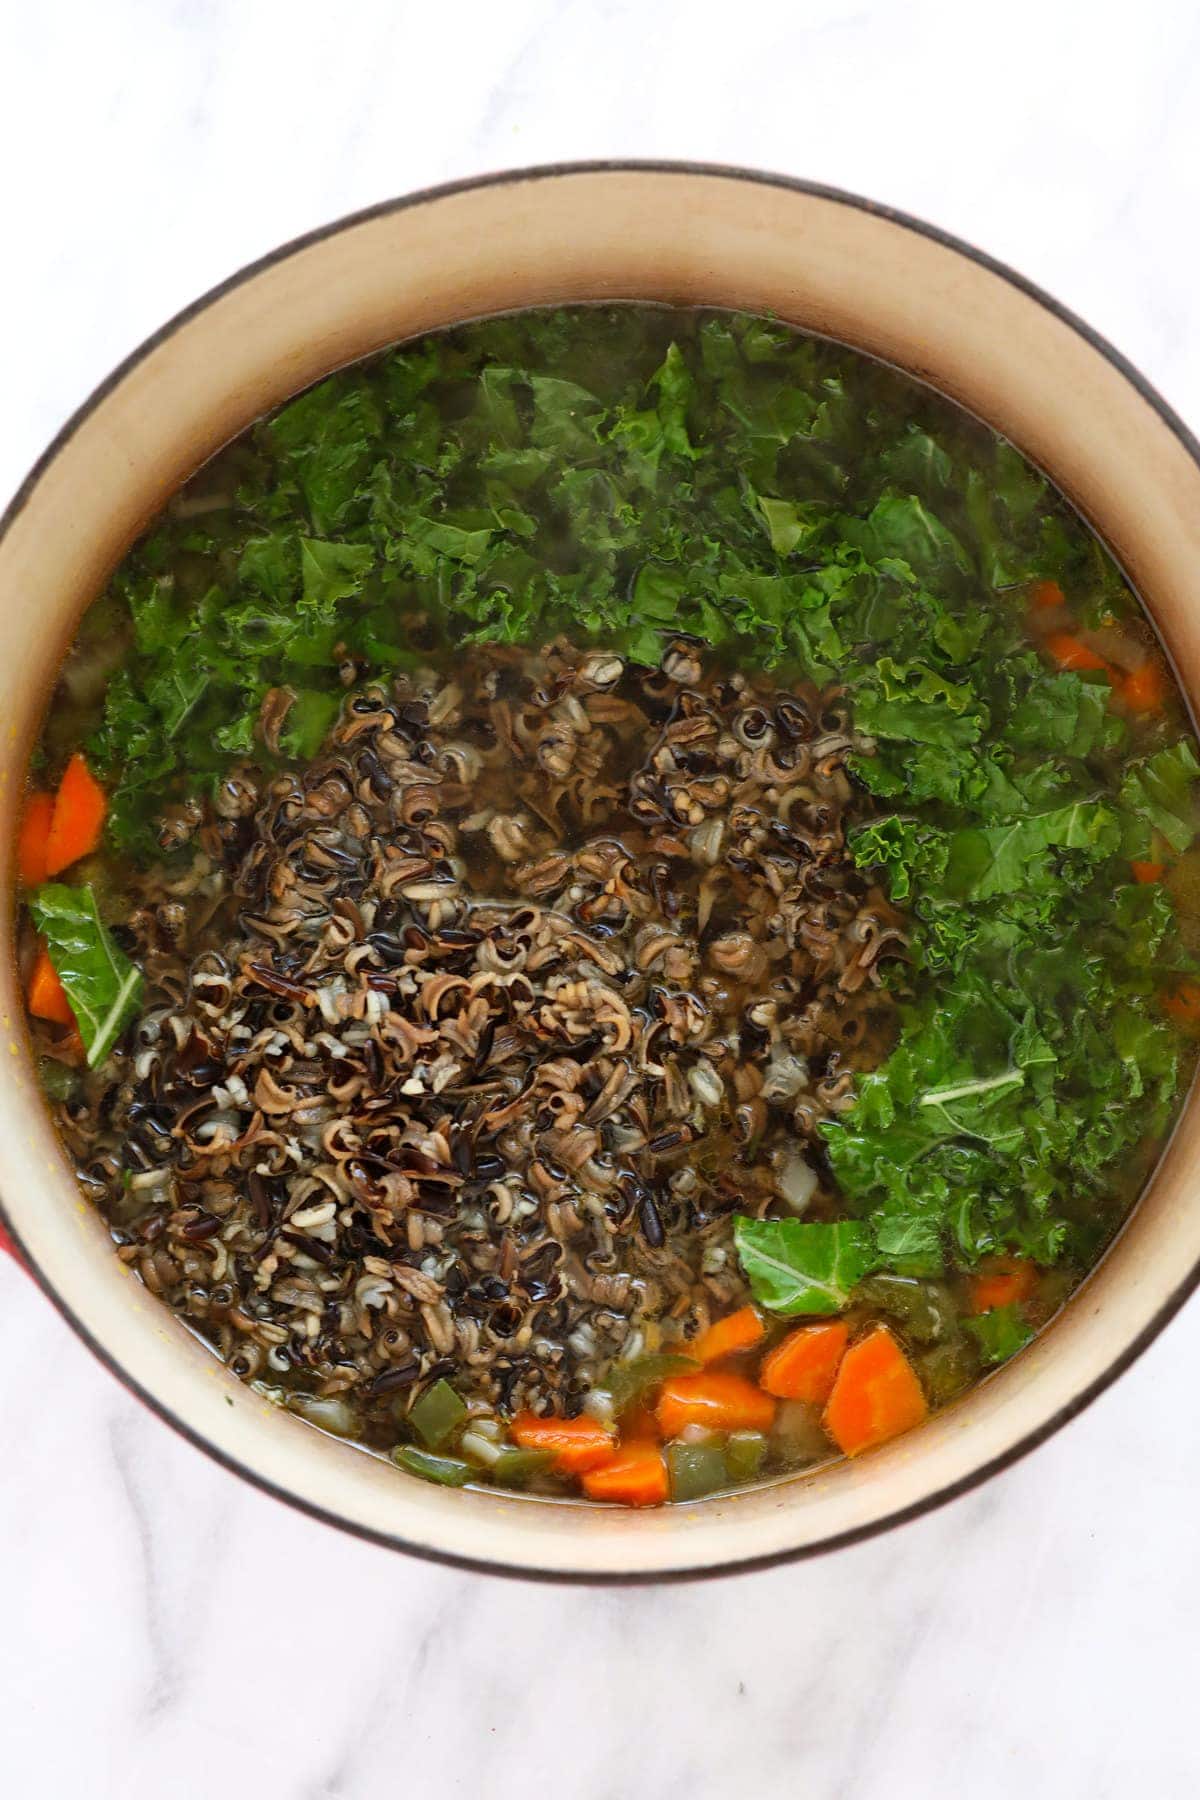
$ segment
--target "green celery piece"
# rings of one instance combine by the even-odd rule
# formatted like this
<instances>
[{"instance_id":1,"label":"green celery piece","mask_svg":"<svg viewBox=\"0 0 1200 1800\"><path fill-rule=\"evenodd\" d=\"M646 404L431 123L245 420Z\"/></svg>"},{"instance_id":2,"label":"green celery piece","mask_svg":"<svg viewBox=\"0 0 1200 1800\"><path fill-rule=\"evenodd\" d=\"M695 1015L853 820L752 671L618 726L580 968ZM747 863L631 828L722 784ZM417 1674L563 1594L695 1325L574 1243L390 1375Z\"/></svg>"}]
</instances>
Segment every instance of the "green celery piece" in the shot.
<instances>
[{"instance_id":1,"label":"green celery piece","mask_svg":"<svg viewBox=\"0 0 1200 1800\"><path fill-rule=\"evenodd\" d=\"M822 1425L820 1408L807 1402L794 1400L780 1402L776 1415L772 1436L779 1451L787 1462L797 1467L821 1461L832 1454L832 1445Z\"/></svg>"},{"instance_id":2,"label":"green celery piece","mask_svg":"<svg viewBox=\"0 0 1200 1800\"><path fill-rule=\"evenodd\" d=\"M444 1379L439 1379L416 1401L408 1415L409 1421L431 1450L438 1450L452 1437L467 1417L468 1409L451 1385Z\"/></svg>"},{"instance_id":3,"label":"green celery piece","mask_svg":"<svg viewBox=\"0 0 1200 1800\"><path fill-rule=\"evenodd\" d=\"M986 1364L994 1365L1006 1361L1029 1343L1036 1334L1015 1305L997 1308L965 1321L966 1328L975 1341L982 1359Z\"/></svg>"},{"instance_id":4,"label":"green celery piece","mask_svg":"<svg viewBox=\"0 0 1200 1800\"><path fill-rule=\"evenodd\" d=\"M501 1482L520 1482L531 1476L550 1471L556 1460L556 1452L509 1447L502 1450L491 1467L490 1472L493 1478Z\"/></svg>"},{"instance_id":5,"label":"green celery piece","mask_svg":"<svg viewBox=\"0 0 1200 1800\"><path fill-rule=\"evenodd\" d=\"M667 1446L666 1457L673 1501L682 1502L700 1499L726 1485L730 1478L720 1442L694 1443L673 1442Z\"/></svg>"},{"instance_id":6,"label":"green celery piece","mask_svg":"<svg viewBox=\"0 0 1200 1800\"><path fill-rule=\"evenodd\" d=\"M760 1433L749 1431L735 1431L728 1436L725 1443L724 1457L729 1479L733 1483L743 1483L754 1479L762 1469L767 1454L767 1439Z\"/></svg>"},{"instance_id":7,"label":"green celery piece","mask_svg":"<svg viewBox=\"0 0 1200 1800\"><path fill-rule=\"evenodd\" d=\"M923 1389L934 1406L946 1404L967 1388L978 1373L978 1359L969 1341L965 1339L938 1344L915 1359L915 1364Z\"/></svg>"},{"instance_id":8,"label":"green celery piece","mask_svg":"<svg viewBox=\"0 0 1200 1800\"><path fill-rule=\"evenodd\" d=\"M951 1292L944 1284L916 1279L887 1272L880 1272L865 1279L854 1291L853 1302L883 1313L899 1323L906 1336L917 1344L932 1344L956 1337L960 1328Z\"/></svg>"},{"instance_id":9,"label":"green celery piece","mask_svg":"<svg viewBox=\"0 0 1200 1800\"><path fill-rule=\"evenodd\" d=\"M67 1065L51 1057L40 1057L38 1063L38 1078L43 1092L50 1100L61 1101L69 1099L79 1087L79 1074Z\"/></svg>"},{"instance_id":10,"label":"green celery piece","mask_svg":"<svg viewBox=\"0 0 1200 1800\"><path fill-rule=\"evenodd\" d=\"M92 885L72 886L54 883L39 887L30 898L30 907L37 929L45 938L50 958L67 995L85 1047L89 1068L101 1064L138 1008L143 983L142 971L119 949L101 919Z\"/></svg>"},{"instance_id":11,"label":"green celery piece","mask_svg":"<svg viewBox=\"0 0 1200 1800\"><path fill-rule=\"evenodd\" d=\"M692 1358L679 1354L656 1352L613 1364L601 1386L611 1395L615 1414L620 1415L635 1400L665 1380L678 1375L695 1374L702 1366Z\"/></svg>"},{"instance_id":12,"label":"green celery piece","mask_svg":"<svg viewBox=\"0 0 1200 1800\"><path fill-rule=\"evenodd\" d=\"M465 1462L457 1458L440 1456L411 1445L403 1445L392 1449L391 1458L395 1464L409 1473L436 1484L451 1487L460 1487L466 1484L476 1472Z\"/></svg>"}]
</instances>

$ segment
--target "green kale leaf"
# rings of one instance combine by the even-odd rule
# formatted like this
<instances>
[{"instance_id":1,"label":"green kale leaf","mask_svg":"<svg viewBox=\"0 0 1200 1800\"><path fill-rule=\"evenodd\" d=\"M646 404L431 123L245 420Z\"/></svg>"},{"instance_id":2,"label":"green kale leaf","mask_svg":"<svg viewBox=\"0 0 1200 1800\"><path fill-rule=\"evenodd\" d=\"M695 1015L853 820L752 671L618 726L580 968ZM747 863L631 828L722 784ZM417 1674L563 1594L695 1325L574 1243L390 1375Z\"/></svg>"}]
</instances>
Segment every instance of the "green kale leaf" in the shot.
<instances>
[{"instance_id":1,"label":"green kale leaf","mask_svg":"<svg viewBox=\"0 0 1200 1800\"><path fill-rule=\"evenodd\" d=\"M870 1231L856 1222L818 1223L792 1219L755 1219L739 1216L735 1221L735 1244L756 1301L770 1310L785 1315L837 1313L846 1305L850 1292L878 1262Z\"/></svg>"},{"instance_id":2,"label":"green kale leaf","mask_svg":"<svg viewBox=\"0 0 1200 1800\"><path fill-rule=\"evenodd\" d=\"M103 1062L139 1005L143 982L141 971L119 949L100 916L93 887L56 884L40 886L30 898L30 909L75 1016L90 1068Z\"/></svg>"}]
</instances>

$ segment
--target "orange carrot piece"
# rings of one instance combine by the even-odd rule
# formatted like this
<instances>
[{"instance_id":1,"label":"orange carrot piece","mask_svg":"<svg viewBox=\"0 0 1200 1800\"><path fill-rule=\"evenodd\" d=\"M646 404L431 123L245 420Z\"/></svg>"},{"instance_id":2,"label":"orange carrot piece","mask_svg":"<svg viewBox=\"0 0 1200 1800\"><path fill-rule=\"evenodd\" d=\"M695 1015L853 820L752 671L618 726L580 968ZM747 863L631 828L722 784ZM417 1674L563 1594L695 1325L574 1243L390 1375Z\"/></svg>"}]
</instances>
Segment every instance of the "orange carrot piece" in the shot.
<instances>
[{"instance_id":1,"label":"orange carrot piece","mask_svg":"<svg viewBox=\"0 0 1200 1800\"><path fill-rule=\"evenodd\" d=\"M28 798L22 818L18 838L18 868L20 881L26 888L36 886L47 880L47 844L54 808L54 796L44 792L32 792Z\"/></svg>"},{"instance_id":2,"label":"orange carrot piece","mask_svg":"<svg viewBox=\"0 0 1200 1800\"><path fill-rule=\"evenodd\" d=\"M1069 633L1059 633L1045 639L1045 648L1062 670L1107 670L1109 666L1105 660L1077 637Z\"/></svg>"},{"instance_id":3,"label":"orange carrot piece","mask_svg":"<svg viewBox=\"0 0 1200 1800\"><path fill-rule=\"evenodd\" d=\"M874 1327L849 1347L841 1363L823 1418L824 1428L845 1455L854 1456L910 1429L926 1419L928 1408L918 1377L892 1333L883 1325Z\"/></svg>"},{"instance_id":4,"label":"orange carrot piece","mask_svg":"<svg viewBox=\"0 0 1200 1800\"><path fill-rule=\"evenodd\" d=\"M1162 709L1167 694L1167 686L1164 674L1158 664L1148 660L1138 668L1125 675L1118 687L1119 696L1126 706L1137 712L1154 712Z\"/></svg>"},{"instance_id":5,"label":"orange carrot piece","mask_svg":"<svg viewBox=\"0 0 1200 1800\"><path fill-rule=\"evenodd\" d=\"M1131 864L1131 869L1135 882L1139 884L1151 884L1159 882L1162 878L1166 867L1165 863L1155 861L1133 860Z\"/></svg>"},{"instance_id":6,"label":"orange carrot piece","mask_svg":"<svg viewBox=\"0 0 1200 1800\"><path fill-rule=\"evenodd\" d=\"M1037 1285L1037 1269L1029 1260L1017 1258L994 1259L975 1274L970 1281L970 1310L977 1315L1001 1307L1019 1305L1030 1298Z\"/></svg>"},{"instance_id":7,"label":"orange carrot piece","mask_svg":"<svg viewBox=\"0 0 1200 1800\"><path fill-rule=\"evenodd\" d=\"M764 1358L760 1372L760 1383L766 1392L779 1398L803 1401L823 1407L828 1400L849 1338L848 1327L842 1320L800 1327L793 1331Z\"/></svg>"},{"instance_id":8,"label":"orange carrot piece","mask_svg":"<svg viewBox=\"0 0 1200 1800\"><path fill-rule=\"evenodd\" d=\"M611 1457L615 1441L613 1435L595 1420L583 1415L574 1418L542 1417L527 1412L516 1414L510 1425L511 1436L521 1448L555 1452L555 1468L559 1473L580 1474L604 1463Z\"/></svg>"},{"instance_id":9,"label":"orange carrot piece","mask_svg":"<svg viewBox=\"0 0 1200 1800\"><path fill-rule=\"evenodd\" d=\"M673 1377L662 1384L657 1409L658 1423L665 1438L675 1437L687 1424L698 1424L717 1431L741 1430L768 1431L774 1421L775 1402L752 1382L737 1374L707 1371L701 1375Z\"/></svg>"},{"instance_id":10,"label":"orange carrot piece","mask_svg":"<svg viewBox=\"0 0 1200 1800\"><path fill-rule=\"evenodd\" d=\"M1065 595L1059 583L1052 580L1041 580L1033 583L1029 591L1030 604L1039 608L1053 608L1065 605Z\"/></svg>"},{"instance_id":11,"label":"orange carrot piece","mask_svg":"<svg viewBox=\"0 0 1200 1800\"><path fill-rule=\"evenodd\" d=\"M80 753L75 753L68 763L58 789L46 845L46 874L52 877L96 849L100 841L107 809L105 794Z\"/></svg>"},{"instance_id":12,"label":"orange carrot piece","mask_svg":"<svg viewBox=\"0 0 1200 1800\"><path fill-rule=\"evenodd\" d=\"M605 1464L582 1474L582 1487L590 1499L632 1506L660 1505L668 1500L669 1486L665 1461L657 1442L643 1440L632 1440L620 1446Z\"/></svg>"},{"instance_id":13,"label":"orange carrot piece","mask_svg":"<svg viewBox=\"0 0 1200 1800\"><path fill-rule=\"evenodd\" d=\"M1161 1003L1167 1013L1180 1022L1193 1025L1200 1024L1200 985L1193 983L1183 983L1172 992L1163 996Z\"/></svg>"},{"instance_id":14,"label":"orange carrot piece","mask_svg":"<svg viewBox=\"0 0 1200 1800\"><path fill-rule=\"evenodd\" d=\"M64 1025L74 1025L74 1017L64 989L47 951L44 947L39 950L29 982L27 1001L30 1013L37 1018Z\"/></svg>"},{"instance_id":15,"label":"orange carrot piece","mask_svg":"<svg viewBox=\"0 0 1200 1800\"><path fill-rule=\"evenodd\" d=\"M685 1347L685 1353L705 1365L734 1353L751 1348L761 1341L765 1333L765 1326L760 1315L754 1307L748 1305L714 1322L693 1344Z\"/></svg>"}]
</instances>

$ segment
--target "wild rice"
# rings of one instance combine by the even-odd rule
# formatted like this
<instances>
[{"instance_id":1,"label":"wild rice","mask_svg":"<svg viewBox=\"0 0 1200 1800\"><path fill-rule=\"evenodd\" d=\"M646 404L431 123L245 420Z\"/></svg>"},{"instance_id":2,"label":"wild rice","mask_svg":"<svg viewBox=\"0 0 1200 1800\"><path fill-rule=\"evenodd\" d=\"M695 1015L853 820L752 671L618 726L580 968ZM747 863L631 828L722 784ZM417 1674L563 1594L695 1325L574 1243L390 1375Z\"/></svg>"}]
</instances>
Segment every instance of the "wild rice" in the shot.
<instances>
[{"instance_id":1,"label":"wild rice","mask_svg":"<svg viewBox=\"0 0 1200 1800\"><path fill-rule=\"evenodd\" d=\"M574 1411L613 1357L697 1330L743 1292L729 1244L732 1213L823 1208L820 1121L848 1103L855 1069L876 1060L889 1023L879 961L904 949L899 919L846 855L847 753L871 750L844 728L836 691L775 691L763 680L703 667L697 647L678 641L654 672L557 641L540 655L482 646L456 661L454 682L434 672L353 694L315 764L268 780L236 770L192 840L194 899L163 920L163 882L135 914L149 999L134 1047L63 1112L63 1129L91 1193L99 1191L124 1257L241 1372L343 1404L335 1426L384 1437L430 1381L447 1374L476 1413L519 1406ZM288 697L275 695L262 731L274 739Z\"/></svg>"}]
</instances>

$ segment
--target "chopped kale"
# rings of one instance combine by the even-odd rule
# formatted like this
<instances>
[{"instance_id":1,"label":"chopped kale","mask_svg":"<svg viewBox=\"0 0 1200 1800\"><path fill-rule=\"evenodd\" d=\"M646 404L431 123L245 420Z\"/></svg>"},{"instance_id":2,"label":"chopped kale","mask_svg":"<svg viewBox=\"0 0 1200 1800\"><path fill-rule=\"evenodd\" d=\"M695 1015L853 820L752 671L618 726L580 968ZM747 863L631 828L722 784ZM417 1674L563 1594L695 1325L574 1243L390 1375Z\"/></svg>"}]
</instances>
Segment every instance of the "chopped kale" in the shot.
<instances>
[{"instance_id":1,"label":"chopped kale","mask_svg":"<svg viewBox=\"0 0 1200 1800\"><path fill-rule=\"evenodd\" d=\"M856 1105L825 1128L826 1151L853 1222L742 1224L738 1241L756 1293L782 1311L824 1310L871 1267L921 1275L1007 1249L1049 1264L1065 1252L1091 1255L1138 1146L1165 1128L1179 1085L1179 1035L1156 1004L1164 972L1192 970L1162 890L1133 886L1128 863L1160 843L1182 854L1196 833L1196 750L1177 713L1131 732L1100 674L1050 670L1029 643L1021 583L1056 580L1085 625L1136 616L1136 604L1109 557L1046 481L1007 444L903 378L835 346L760 320L611 308L507 318L428 339L331 378L294 401L200 478L213 503L172 507L120 569L98 621L121 617L130 655L109 686L89 750L113 788L112 831L119 846L149 856L163 800L213 781L232 755L265 755L256 728L269 689L292 690L281 752L309 757L336 713L346 664L365 677L413 664L430 642L543 641L560 628L650 664L674 631L790 675L845 682L854 727L875 742L853 765L877 812L854 838L855 860L911 915L911 957L890 976L900 1007L900 1038L880 1069L859 1079Z\"/></svg>"}]
</instances>

